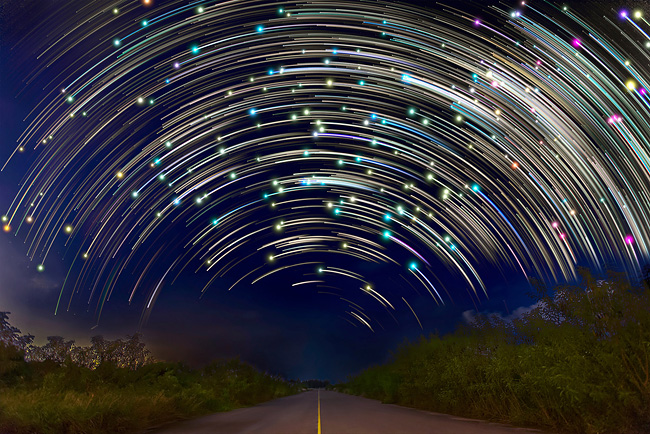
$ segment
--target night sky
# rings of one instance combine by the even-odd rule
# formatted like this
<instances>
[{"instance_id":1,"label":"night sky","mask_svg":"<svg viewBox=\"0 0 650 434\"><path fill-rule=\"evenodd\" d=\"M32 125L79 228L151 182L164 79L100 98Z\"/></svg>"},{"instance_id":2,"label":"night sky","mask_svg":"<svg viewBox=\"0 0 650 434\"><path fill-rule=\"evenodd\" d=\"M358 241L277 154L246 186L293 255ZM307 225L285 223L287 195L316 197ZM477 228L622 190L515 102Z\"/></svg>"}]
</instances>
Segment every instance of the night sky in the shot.
<instances>
[{"instance_id":1,"label":"night sky","mask_svg":"<svg viewBox=\"0 0 650 434\"><path fill-rule=\"evenodd\" d=\"M264 370L291 378L339 380L387 357L406 339L450 331L478 311L514 318L530 306L528 278L535 277L551 285L575 281L579 265L601 272L609 266L637 277L649 256L650 230L650 28L648 3L568 2L485 2L303 1L40 1L7 2L0 5L0 204L3 230L0 242L0 310L12 311L11 322L43 342L47 335L61 335L85 345L97 333L113 339L140 331L156 358L200 365L218 357L239 357Z\"/></svg>"}]
</instances>

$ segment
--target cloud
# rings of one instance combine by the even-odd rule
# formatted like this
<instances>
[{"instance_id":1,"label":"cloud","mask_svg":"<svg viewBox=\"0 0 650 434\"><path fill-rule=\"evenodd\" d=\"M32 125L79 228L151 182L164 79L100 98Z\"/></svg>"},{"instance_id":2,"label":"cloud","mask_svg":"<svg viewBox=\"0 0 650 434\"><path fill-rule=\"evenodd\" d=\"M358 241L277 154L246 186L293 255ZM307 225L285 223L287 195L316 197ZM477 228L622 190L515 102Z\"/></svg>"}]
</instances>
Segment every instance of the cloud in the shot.
<instances>
[{"instance_id":1,"label":"cloud","mask_svg":"<svg viewBox=\"0 0 650 434\"><path fill-rule=\"evenodd\" d=\"M472 324L474 323L476 319L475 314L475 310L471 309L463 312L462 313L462 317L463 321L467 324Z\"/></svg>"},{"instance_id":2,"label":"cloud","mask_svg":"<svg viewBox=\"0 0 650 434\"><path fill-rule=\"evenodd\" d=\"M36 264L30 260L25 254L26 248L13 240L6 242L1 239L0 246L0 255L3 259L0 263L0 284L3 290L1 291L0 302L10 303L18 300L23 301L35 297L41 297L49 294L53 291L61 288L63 277L57 266L51 267L55 270L48 270L43 273L36 272ZM6 235L8 239L12 235Z\"/></svg>"},{"instance_id":3,"label":"cloud","mask_svg":"<svg viewBox=\"0 0 650 434\"><path fill-rule=\"evenodd\" d=\"M41 292L46 292L48 293L54 290L59 290L61 286L59 281L50 278L43 275L38 276L34 276L28 281L27 285L28 289Z\"/></svg>"},{"instance_id":4,"label":"cloud","mask_svg":"<svg viewBox=\"0 0 650 434\"><path fill-rule=\"evenodd\" d=\"M526 314L538 307L539 307L541 302L537 302L533 304L528 306L522 306L518 307L512 311L509 315L504 315L500 312L480 312L481 315L490 316L494 316L506 322L512 322L513 320L522 318ZM466 324L473 324L476 320L476 311L472 309L464 311L461 315L463 320Z\"/></svg>"}]
</instances>

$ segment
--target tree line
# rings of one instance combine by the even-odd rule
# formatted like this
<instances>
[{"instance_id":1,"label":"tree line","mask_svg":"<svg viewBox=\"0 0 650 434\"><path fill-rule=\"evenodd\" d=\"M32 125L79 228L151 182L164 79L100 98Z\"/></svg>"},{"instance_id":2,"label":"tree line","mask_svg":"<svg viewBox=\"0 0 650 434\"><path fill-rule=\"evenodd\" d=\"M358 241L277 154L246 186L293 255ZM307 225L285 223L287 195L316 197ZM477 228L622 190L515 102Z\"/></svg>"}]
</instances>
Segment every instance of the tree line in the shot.
<instances>
[{"instance_id":1,"label":"tree line","mask_svg":"<svg viewBox=\"0 0 650 434\"><path fill-rule=\"evenodd\" d=\"M60 364L69 363L90 369L96 369L101 363L111 363L120 368L136 369L148 363L153 363L155 360L138 333L128 336L124 339L109 340L100 335L92 336L90 346L82 346L76 345L74 340L67 340L60 336L48 336L46 345L38 346L33 344L34 336L30 334L22 334L20 330L9 323L10 312L0 312L0 343L5 347L5 351L15 350L24 353L23 358L25 362L41 362L50 361Z\"/></svg>"},{"instance_id":2,"label":"tree line","mask_svg":"<svg viewBox=\"0 0 650 434\"><path fill-rule=\"evenodd\" d=\"M48 336L46 345L38 346L33 344L34 336L24 334L9 322L9 312L0 312L0 432L5 434L40 433L98 434L138 432L151 427L216 411L224 411L265 401L299 392L300 384L260 371L238 359L216 360L201 369L194 369L181 362L164 362L155 360L138 333L123 339L109 340L99 336L92 337L90 346L80 346L59 336Z\"/></svg>"}]
</instances>

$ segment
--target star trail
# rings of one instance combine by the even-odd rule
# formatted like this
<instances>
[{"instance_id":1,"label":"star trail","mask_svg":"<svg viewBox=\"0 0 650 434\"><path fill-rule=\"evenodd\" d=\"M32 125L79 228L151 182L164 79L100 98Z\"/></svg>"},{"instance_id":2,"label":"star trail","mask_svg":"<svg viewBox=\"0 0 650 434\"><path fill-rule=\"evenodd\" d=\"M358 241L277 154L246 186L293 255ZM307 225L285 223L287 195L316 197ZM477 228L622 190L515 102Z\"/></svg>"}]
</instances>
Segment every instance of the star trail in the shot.
<instances>
[{"instance_id":1,"label":"star trail","mask_svg":"<svg viewBox=\"0 0 650 434\"><path fill-rule=\"evenodd\" d=\"M598 22L565 4L537 1L463 8L450 1L425 8L406 3L375 1L145 1L87 2L73 15L52 17L51 39L36 50L38 60L29 81L53 68L58 72L29 117L27 126L2 170L29 159L28 168L2 218L4 231L25 242L25 252L42 273L55 261L69 269L55 310L68 310L76 297L88 302L98 319L107 300L118 298L141 304L145 321L163 290L185 272L196 273L191 298L209 291L240 291L272 280L335 302L338 317L372 333L384 327L372 310L408 312L422 329L417 305L408 301L419 293L428 295L431 307L446 306L462 295L479 303L491 296L484 274L535 276L549 282L572 281L580 264L602 271L605 264L615 264L634 276L648 259L650 200L650 102L649 97L650 25L640 10L607 10ZM401 287L376 280L364 264L373 264L400 278Z\"/></svg>"}]
</instances>

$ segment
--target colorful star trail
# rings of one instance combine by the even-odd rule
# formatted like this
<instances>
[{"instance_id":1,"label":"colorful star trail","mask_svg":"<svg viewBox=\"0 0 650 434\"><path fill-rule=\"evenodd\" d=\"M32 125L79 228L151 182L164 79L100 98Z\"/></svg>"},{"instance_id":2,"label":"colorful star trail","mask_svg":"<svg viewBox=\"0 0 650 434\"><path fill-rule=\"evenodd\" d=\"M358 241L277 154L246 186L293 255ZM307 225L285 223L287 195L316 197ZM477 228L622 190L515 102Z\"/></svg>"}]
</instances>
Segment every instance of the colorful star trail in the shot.
<instances>
[{"instance_id":1,"label":"colorful star trail","mask_svg":"<svg viewBox=\"0 0 650 434\"><path fill-rule=\"evenodd\" d=\"M340 300L341 315L353 324L375 330L380 324L362 306L373 303L388 311L405 310L420 318L407 299L418 291L429 294L433 306L447 304L460 292L479 301L490 295L479 270L487 267L556 282L574 279L579 263L598 269L613 262L634 276L648 258L650 199L650 102L649 97L650 25L641 11L612 11L595 24L566 5L538 1L478 8L472 15L452 3L427 9L394 2L321 0L291 3L238 0L234 1L90 2L74 15L55 20L52 43L42 45L35 77L44 75L54 64L61 72L33 114L10 159L31 158L33 163L2 220L4 230L26 241L27 253L43 272L51 261L62 261L70 268L56 310L69 308L74 297L85 297L100 316L104 302L115 296L141 301L146 319L162 290L187 269L196 272L197 291L238 290L281 277L290 286ZM404 288L388 288L365 274L363 263L386 267L403 277ZM135 285L121 285L126 275L135 275Z\"/></svg>"}]
</instances>

